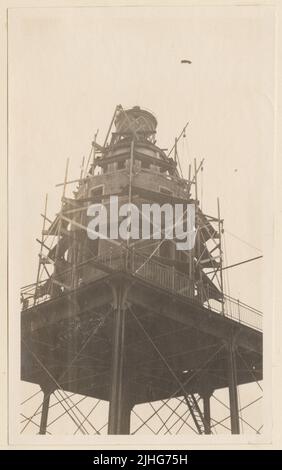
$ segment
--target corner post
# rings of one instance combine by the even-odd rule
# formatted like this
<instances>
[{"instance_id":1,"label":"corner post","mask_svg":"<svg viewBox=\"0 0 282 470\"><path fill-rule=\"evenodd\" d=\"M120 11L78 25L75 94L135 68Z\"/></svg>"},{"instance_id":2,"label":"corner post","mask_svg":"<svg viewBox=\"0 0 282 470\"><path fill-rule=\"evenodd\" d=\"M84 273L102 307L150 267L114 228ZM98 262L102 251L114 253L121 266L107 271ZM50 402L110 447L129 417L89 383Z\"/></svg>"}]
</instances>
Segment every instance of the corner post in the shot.
<instances>
[{"instance_id":1,"label":"corner post","mask_svg":"<svg viewBox=\"0 0 282 470\"><path fill-rule=\"evenodd\" d=\"M50 397L52 392L45 390L43 390L43 399L42 406L40 423L39 434L41 435L45 435L47 430L48 414L50 401Z\"/></svg>"},{"instance_id":2,"label":"corner post","mask_svg":"<svg viewBox=\"0 0 282 470\"><path fill-rule=\"evenodd\" d=\"M204 424L204 428L205 434L211 434L211 419L210 402L210 398L212 394L213 393L209 392L206 391L202 393L203 406Z\"/></svg>"},{"instance_id":3,"label":"corner post","mask_svg":"<svg viewBox=\"0 0 282 470\"><path fill-rule=\"evenodd\" d=\"M126 316L125 300L127 289L123 283L119 283L113 286L114 302L114 314L113 335L112 358L112 379L110 393L108 428L108 434L130 434L130 415L132 407L128 399L125 383L124 368L125 356L124 358L125 340Z\"/></svg>"},{"instance_id":4,"label":"corner post","mask_svg":"<svg viewBox=\"0 0 282 470\"><path fill-rule=\"evenodd\" d=\"M230 416L231 422L231 434L240 434L239 413L238 399L237 382L236 358L236 354L234 342L231 340L227 345L227 367L229 387Z\"/></svg>"}]
</instances>

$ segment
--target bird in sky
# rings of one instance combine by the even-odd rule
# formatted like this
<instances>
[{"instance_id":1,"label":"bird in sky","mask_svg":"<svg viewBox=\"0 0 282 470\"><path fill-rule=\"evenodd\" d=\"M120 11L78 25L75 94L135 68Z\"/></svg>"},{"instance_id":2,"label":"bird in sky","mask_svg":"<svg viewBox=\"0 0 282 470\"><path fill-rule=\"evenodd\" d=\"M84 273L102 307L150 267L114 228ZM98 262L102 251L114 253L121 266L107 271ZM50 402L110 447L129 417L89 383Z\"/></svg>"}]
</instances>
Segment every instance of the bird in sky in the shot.
<instances>
[{"instance_id":1,"label":"bird in sky","mask_svg":"<svg viewBox=\"0 0 282 470\"><path fill-rule=\"evenodd\" d=\"M182 59L181 61L182 65L183 63L192 64L192 61L191 61L187 59Z\"/></svg>"}]
</instances>

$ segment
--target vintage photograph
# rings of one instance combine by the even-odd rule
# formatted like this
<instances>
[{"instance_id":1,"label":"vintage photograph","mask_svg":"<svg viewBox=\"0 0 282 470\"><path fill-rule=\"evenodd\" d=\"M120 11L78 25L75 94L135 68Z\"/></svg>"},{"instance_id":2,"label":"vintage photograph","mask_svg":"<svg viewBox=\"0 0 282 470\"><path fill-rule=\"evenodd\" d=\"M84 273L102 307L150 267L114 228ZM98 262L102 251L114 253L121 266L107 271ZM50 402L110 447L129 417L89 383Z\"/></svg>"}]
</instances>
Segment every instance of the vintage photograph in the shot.
<instances>
[{"instance_id":1,"label":"vintage photograph","mask_svg":"<svg viewBox=\"0 0 282 470\"><path fill-rule=\"evenodd\" d=\"M142 437L147 443L154 439L170 439L177 442L245 438L255 442L264 437L266 409L271 391L270 368L270 311L266 312L268 237L272 228L269 222L268 201L274 146L274 12L271 6L186 6L11 8L8 13L9 261L9 427L12 442L60 443L63 438L82 443L115 435Z\"/></svg>"}]
</instances>

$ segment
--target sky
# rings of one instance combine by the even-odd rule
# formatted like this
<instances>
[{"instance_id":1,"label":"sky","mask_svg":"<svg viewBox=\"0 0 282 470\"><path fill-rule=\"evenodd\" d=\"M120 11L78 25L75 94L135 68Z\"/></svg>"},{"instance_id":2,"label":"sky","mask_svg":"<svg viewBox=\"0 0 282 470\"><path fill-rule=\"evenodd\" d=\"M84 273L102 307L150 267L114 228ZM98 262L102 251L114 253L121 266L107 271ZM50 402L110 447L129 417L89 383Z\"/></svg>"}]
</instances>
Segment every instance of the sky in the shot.
<instances>
[{"instance_id":1,"label":"sky","mask_svg":"<svg viewBox=\"0 0 282 470\"><path fill-rule=\"evenodd\" d=\"M18 332L19 300L19 287L35 281L39 246L35 239L40 235L45 194L48 193L48 217L52 218L59 209L61 189L54 186L63 181L66 159L70 159L69 180L79 177L82 156L88 157L94 133L99 129L98 142L103 142L116 105L121 103L124 108L138 105L152 111L158 119L157 142L161 148L170 148L188 120L189 122L185 139L178 145L183 175L188 176L188 164L204 158L204 170L199 182L203 211L216 216L218 196L225 228L226 266L264 253L265 241L271 230L271 214L267 209L268 187L272 185L269 177L273 151L274 87L274 43L273 12L270 7L229 7L51 8L18 8L9 11L9 99L10 277L11 331ZM261 310L263 302L263 263L259 260L228 271L226 290L233 296ZM183 58L191 60L191 65L179 63ZM29 393L25 384L21 389ZM16 341L10 346L16 348Z\"/></svg>"}]
</instances>

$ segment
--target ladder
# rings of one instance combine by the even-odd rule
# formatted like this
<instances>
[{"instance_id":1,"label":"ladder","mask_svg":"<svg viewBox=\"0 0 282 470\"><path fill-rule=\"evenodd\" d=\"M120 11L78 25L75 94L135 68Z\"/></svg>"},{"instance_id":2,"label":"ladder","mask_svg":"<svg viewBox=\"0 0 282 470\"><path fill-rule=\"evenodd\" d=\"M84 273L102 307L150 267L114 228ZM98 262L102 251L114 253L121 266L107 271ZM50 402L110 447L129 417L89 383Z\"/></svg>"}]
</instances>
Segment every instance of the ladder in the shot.
<instances>
[{"instance_id":1,"label":"ladder","mask_svg":"<svg viewBox=\"0 0 282 470\"><path fill-rule=\"evenodd\" d=\"M197 430L199 434L205 434L206 429L207 427L206 425L204 416L199 406L198 401L194 394L188 394L184 397L189 410L195 424Z\"/></svg>"}]
</instances>

